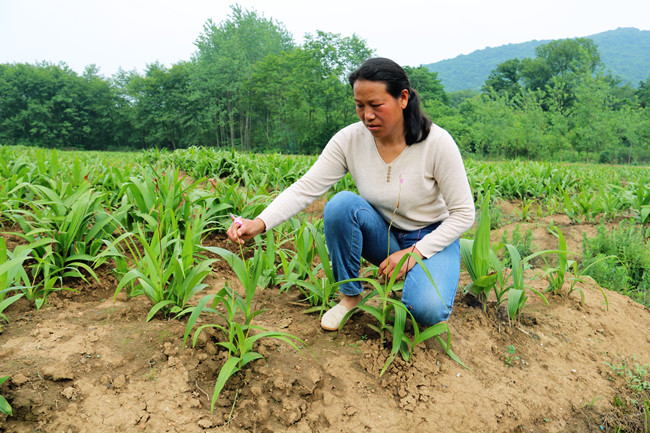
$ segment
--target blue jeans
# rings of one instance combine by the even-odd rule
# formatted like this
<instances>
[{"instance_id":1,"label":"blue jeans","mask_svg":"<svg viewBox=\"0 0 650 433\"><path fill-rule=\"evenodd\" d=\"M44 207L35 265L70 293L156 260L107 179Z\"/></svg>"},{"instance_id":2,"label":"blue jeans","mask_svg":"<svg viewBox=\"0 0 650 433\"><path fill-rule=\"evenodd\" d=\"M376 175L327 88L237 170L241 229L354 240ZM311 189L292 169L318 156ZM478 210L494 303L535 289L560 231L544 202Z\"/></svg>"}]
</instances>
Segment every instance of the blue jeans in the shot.
<instances>
[{"instance_id":1,"label":"blue jeans","mask_svg":"<svg viewBox=\"0 0 650 433\"><path fill-rule=\"evenodd\" d=\"M359 277L361 256L376 266L386 259L389 248L391 253L413 246L421 238L434 230L440 223L436 223L416 231L406 231L390 227L390 245L388 234L389 223L364 199L353 193L345 191L336 194L325 206L324 215L324 231L335 277L337 281ZM406 274L402 295L402 301L420 325L429 326L448 319L451 312L459 281L460 267L460 248L458 239L443 250L423 260L435 282L435 286L418 263ZM339 289L345 295L354 296L359 294L364 290L360 281L343 283Z\"/></svg>"}]
</instances>

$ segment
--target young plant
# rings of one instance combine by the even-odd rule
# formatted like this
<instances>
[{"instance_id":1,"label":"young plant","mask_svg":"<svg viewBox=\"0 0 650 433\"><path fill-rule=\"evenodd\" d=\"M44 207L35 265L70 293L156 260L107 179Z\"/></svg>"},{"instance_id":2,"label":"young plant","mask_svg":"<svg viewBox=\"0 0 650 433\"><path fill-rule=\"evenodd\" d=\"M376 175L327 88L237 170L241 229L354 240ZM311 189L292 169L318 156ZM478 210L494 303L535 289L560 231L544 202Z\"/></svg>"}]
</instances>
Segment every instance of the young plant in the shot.
<instances>
[{"instance_id":1,"label":"young plant","mask_svg":"<svg viewBox=\"0 0 650 433\"><path fill-rule=\"evenodd\" d=\"M514 245L507 244L506 247L510 255L512 283L508 291L508 303L507 308L510 320L517 320L527 300L523 275L524 263L538 255L547 253L547 251L536 253L522 260L520 253ZM549 306L548 300L542 293L531 287L527 287L535 293Z\"/></svg>"},{"instance_id":2,"label":"young plant","mask_svg":"<svg viewBox=\"0 0 650 433\"><path fill-rule=\"evenodd\" d=\"M521 208L517 209L517 211L519 215L520 220L525 221L531 220L530 219L531 206L537 202L534 200L524 199L522 203Z\"/></svg>"},{"instance_id":3,"label":"young plant","mask_svg":"<svg viewBox=\"0 0 650 433\"><path fill-rule=\"evenodd\" d=\"M553 295L557 295L562 289L567 278L567 274L575 262L575 260L569 260L568 256L573 253L567 250L566 241L562 231L558 228L555 228L555 231L549 229L551 233L558 238L558 249L557 258L558 262L556 266L552 267L547 267L544 272L544 276L547 280L549 284L545 291L552 292Z\"/></svg>"},{"instance_id":4,"label":"young plant","mask_svg":"<svg viewBox=\"0 0 650 433\"><path fill-rule=\"evenodd\" d=\"M1 394L0 397L0 412L10 416L13 415L12 408L5 398ZM0 377L0 387L7 380L9 379L9 375L4 377Z\"/></svg>"},{"instance_id":5,"label":"young plant","mask_svg":"<svg viewBox=\"0 0 650 433\"><path fill-rule=\"evenodd\" d=\"M302 271L295 283L298 287L302 288L306 298L312 307L306 310L307 314L316 312L322 314L335 305L334 297L339 285L336 281L333 272L328 251L323 233L309 222L304 222L300 229L296 248L300 252L293 258L297 263L296 267ZM314 260L318 258L318 264L314 266Z\"/></svg>"},{"instance_id":6,"label":"young plant","mask_svg":"<svg viewBox=\"0 0 650 433\"><path fill-rule=\"evenodd\" d=\"M296 252L296 261L301 278L306 278L309 274L318 252L315 246L316 242L315 243L316 230L309 226L307 222L301 222L297 219L294 219L289 222L294 228L295 237L294 244Z\"/></svg>"},{"instance_id":7,"label":"young plant","mask_svg":"<svg viewBox=\"0 0 650 433\"><path fill-rule=\"evenodd\" d=\"M378 325L367 325L379 334L383 345L388 334L392 335L392 346L389 356L382 369L380 375L382 375L394 360L399 353L405 361L409 361L414 347L427 340L434 337L439 341L447 355L455 361L466 367L451 349L451 338L449 328L446 323L439 323L420 331L419 326L408 309L400 300L394 299L393 293L397 288L396 279L403 264L410 259L414 259L422 268L436 289L435 283L422 259L414 253L410 252L401 258L389 279L382 285L375 279L361 278L342 281L337 284L353 281L359 281L364 282L372 286L374 290L361 300L359 305L352 309L343 317L339 329L341 329L347 320L359 309L371 315L378 321ZM405 332L407 317L410 317L413 325L414 333L413 340L409 339ZM379 305L375 306L368 304L369 300L378 301ZM447 337L446 342L441 336L446 333Z\"/></svg>"},{"instance_id":8,"label":"young plant","mask_svg":"<svg viewBox=\"0 0 650 433\"><path fill-rule=\"evenodd\" d=\"M280 248L281 244L277 242L274 231L267 231L264 236L259 236L254 238L255 244L254 251L254 255L261 255L261 260L265 262L263 266L263 271L258 282L258 285L263 288L280 283L282 279L278 272L281 265L276 263L276 258L285 252Z\"/></svg>"},{"instance_id":9,"label":"young plant","mask_svg":"<svg viewBox=\"0 0 650 433\"><path fill-rule=\"evenodd\" d=\"M484 312L486 310L488 295L497 282L498 275L495 270L498 260L495 251L491 248L490 233L489 200L489 193L481 205L480 216L478 222L474 240L460 239L460 248L462 261L472 280L470 284L465 287L465 292L474 295L479 301L483 307Z\"/></svg>"},{"instance_id":10,"label":"young plant","mask_svg":"<svg viewBox=\"0 0 650 433\"><path fill-rule=\"evenodd\" d=\"M632 197L630 201L633 208L637 212L637 217L642 227L646 226L650 221L650 183L640 182L632 185ZM646 228L645 237L650 237L650 226Z\"/></svg>"},{"instance_id":11,"label":"young plant","mask_svg":"<svg viewBox=\"0 0 650 433\"><path fill-rule=\"evenodd\" d=\"M269 198L269 194L264 194L264 189L245 188L241 188L238 183L226 182L222 180L209 179L209 182L214 190L213 196L219 198L205 203L211 206L207 209L216 215L216 223L219 230L225 231L231 223L230 215L236 208L241 218L253 219L264 209ZM251 191L256 192L256 195L251 196Z\"/></svg>"},{"instance_id":12,"label":"young plant","mask_svg":"<svg viewBox=\"0 0 650 433\"><path fill-rule=\"evenodd\" d=\"M199 215L185 227L184 236L179 236L179 228L171 229L162 225L154 231L151 239L147 239L145 232L140 226L137 234L128 233L122 236L108 248L106 255L119 257L121 264L130 259L133 267L121 278L115 292L115 296L125 287L129 286L131 290L130 296L144 294L154 303L147 316L147 322L160 310L167 316L173 315L177 318L189 312L185 308L192 297L208 285L202 282L211 272L211 265L215 260L203 259L196 259L196 249L204 229L204 222ZM114 247L121 242L125 243L131 259ZM165 213L170 219L172 226L176 224L172 210ZM168 232L163 237L162 232Z\"/></svg>"},{"instance_id":13,"label":"young plant","mask_svg":"<svg viewBox=\"0 0 650 433\"><path fill-rule=\"evenodd\" d=\"M606 260L617 259L617 256L602 256L583 268L581 268L576 260L571 263L572 275L569 279L570 281L570 286L566 295L569 296L576 290L579 292L581 300L581 304L584 304L585 300L585 296L583 290L577 284L586 282L587 273L591 267L596 265ZM600 285L596 283L597 286L603 296L606 308L608 308L608 299L604 290Z\"/></svg>"},{"instance_id":14,"label":"young plant","mask_svg":"<svg viewBox=\"0 0 650 433\"><path fill-rule=\"evenodd\" d=\"M23 262L29 258L31 250L22 245L15 248L14 252L9 251L6 247L6 242L4 237L0 237L0 317L8 322L7 318L3 313L4 310L23 296L22 292L6 298L6 295L12 292L21 290L29 285L29 279L23 267Z\"/></svg>"},{"instance_id":15,"label":"young plant","mask_svg":"<svg viewBox=\"0 0 650 433\"><path fill-rule=\"evenodd\" d=\"M583 221L593 221L596 216L602 211L602 207L599 195L595 194L590 191L583 190L573 197L574 202L577 204L579 213L582 217Z\"/></svg>"},{"instance_id":16,"label":"young plant","mask_svg":"<svg viewBox=\"0 0 650 433\"><path fill-rule=\"evenodd\" d=\"M86 278L82 271L99 280L89 264L93 262L103 246L103 240L109 238L117 225L112 217L101 209L103 196L93 191L88 183L84 182L75 189L64 183L58 185L53 181L54 189L38 185L28 185L38 199L24 203L29 209L15 209L12 214L21 227L24 233L14 233L30 242L35 262L31 269L34 278L39 278L46 287L66 277ZM42 239L50 239L45 244Z\"/></svg>"},{"instance_id":17,"label":"young plant","mask_svg":"<svg viewBox=\"0 0 650 433\"><path fill-rule=\"evenodd\" d=\"M510 367L514 365L514 363L520 360L520 357L516 355L516 347L513 345L508 345L506 353L503 354L503 359L506 365Z\"/></svg>"},{"instance_id":18,"label":"young plant","mask_svg":"<svg viewBox=\"0 0 650 433\"><path fill-rule=\"evenodd\" d=\"M171 211L182 228L184 222L191 219L192 209L192 204L189 198L189 194L196 186L198 182L188 182L186 177L182 176L177 168L160 172L153 168L149 168L140 176L132 176L122 187L122 200L132 204L133 208L128 217L123 223L129 231L138 223L143 223L143 229L145 233L153 233L158 227L164 213Z\"/></svg>"},{"instance_id":19,"label":"young plant","mask_svg":"<svg viewBox=\"0 0 650 433\"><path fill-rule=\"evenodd\" d=\"M31 280L23 264L33 258L33 250L40 248L51 248L52 238L43 238L29 244L17 246L13 252L6 249L4 238L0 238L0 313L19 298L23 296L39 310L46 302L47 298L52 291L67 290L62 284L62 276L50 275L47 267L43 273L39 272L40 262L32 266L32 272L35 276ZM4 300L4 296L11 291L22 292ZM55 286L58 281L59 287Z\"/></svg>"},{"instance_id":20,"label":"young plant","mask_svg":"<svg viewBox=\"0 0 650 433\"><path fill-rule=\"evenodd\" d=\"M563 206L563 211L570 219L572 223L576 223L580 214L578 205L574 201L573 199L565 189L562 194Z\"/></svg>"},{"instance_id":21,"label":"young plant","mask_svg":"<svg viewBox=\"0 0 650 433\"><path fill-rule=\"evenodd\" d=\"M215 328L222 332L227 340L217 343L228 350L228 356L226 361L220 369L212 395L211 410L213 410L216 401L228 379L241 370L249 363L264 356L253 350L254 343L263 338L273 338L285 342L297 350L306 345L301 339L286 332L268 331L261 327L252 323L253 319L263 311L256 309L253 303L259 279L263 273L265 264L260 255L255 256L252 261L237 257L234 253L219 247L204 247L204 249L218 255L227 261L238 278L244 289L245 297L240 296L228 284L215 295L205 295L195 307L187 310L191 312L184 335L184 345L201 312L207 312L216 314L222 318L225 324L211 323L200 326L195 332L193 338L193 345L195 345L200 332L207 328ZM217 308L220 304L225 312L224 314ZM242 317L244 321L238 321L238 317ZM211 307L205 307L210 303Z\"/></svg>"}]
</instances>

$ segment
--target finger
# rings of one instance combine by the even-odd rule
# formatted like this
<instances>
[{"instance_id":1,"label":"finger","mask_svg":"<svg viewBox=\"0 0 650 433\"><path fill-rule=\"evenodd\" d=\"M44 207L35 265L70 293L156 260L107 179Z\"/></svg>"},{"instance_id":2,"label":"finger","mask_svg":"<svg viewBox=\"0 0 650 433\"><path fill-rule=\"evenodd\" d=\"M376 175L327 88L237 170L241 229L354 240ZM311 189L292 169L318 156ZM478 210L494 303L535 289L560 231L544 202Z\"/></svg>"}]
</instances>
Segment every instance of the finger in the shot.
<instances>
[{"instance_id":1,"label":"finger","mask_svg":"<svg viewBox=\"0 0 650 433\"><path fill-rule=\"evenodd\" d=\"M232 229L232 225L229 227L228 228L226 233L229 239L229 240L234 241L235 237L235 234Z\"/></svg>"},{"instance_id":2,"label":"finger","mask_svg":"<svg viewBox=\"0 0 650 433\"><path fill-rule=\"evenodd\" d=\"M385 268L383 273L386 277L390 277L392 274L394 270L394 266L393 264L389 262Z\"/></svg>"},{"instance_id":3,"label":"finger","mask_svg":"<svg viewBox=\"0 0 650 433\"><path fill-rule=\"evenodd\" d=\"M378 268L378 273L380 276L383 275L387 265L387 259L380 263L380 264Z\"/></svg>"},{"instance_id":4,"label":"finger","mask_svg":"<svg viewBox=\"0 0 650 433\"><path fill-rule=\"evenodd\" d=\"M238 240L242 243L247 239L246 233L242 226L241 226L237 228L236 227L235 231L237 235Z\"/></svg>"},{"instance_id":5,"label":"finger","mask_svg":"<svg viewBox=\"0 0 650 433\"><path fill-rule=\"evenodd\" d=\"M240 231L237 225L233 224L227 229L227 234L230 241L239 243L243 243Z\"/></svg>"}]
</instances>

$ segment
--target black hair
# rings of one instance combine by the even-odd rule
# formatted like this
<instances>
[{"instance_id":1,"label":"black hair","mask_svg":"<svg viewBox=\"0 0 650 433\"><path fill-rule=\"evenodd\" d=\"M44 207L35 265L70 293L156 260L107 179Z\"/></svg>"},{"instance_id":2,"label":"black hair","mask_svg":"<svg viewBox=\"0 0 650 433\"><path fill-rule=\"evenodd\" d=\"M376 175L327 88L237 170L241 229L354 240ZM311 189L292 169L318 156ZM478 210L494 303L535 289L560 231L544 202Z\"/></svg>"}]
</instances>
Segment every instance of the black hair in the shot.
<instances>
[{"instance_id":1,"label":"black hair","mask_svg":"<svg viewBox=\"0 0 650 433\"><path fill-rule=\"evenodd\" d=\"M384 82L388 93L397 99L405 88L408 92L409 96L407 105L403 112L405 129L405 139L407 146L426 139L430 131L432 122L424 113L421 108L419 95L411 86L405 71L400 65L389 59L385 58L376 57L367 59L361 66L349 75L349 81L352 88L357 80L379 81Z\"/></svg>"}]
</instances>

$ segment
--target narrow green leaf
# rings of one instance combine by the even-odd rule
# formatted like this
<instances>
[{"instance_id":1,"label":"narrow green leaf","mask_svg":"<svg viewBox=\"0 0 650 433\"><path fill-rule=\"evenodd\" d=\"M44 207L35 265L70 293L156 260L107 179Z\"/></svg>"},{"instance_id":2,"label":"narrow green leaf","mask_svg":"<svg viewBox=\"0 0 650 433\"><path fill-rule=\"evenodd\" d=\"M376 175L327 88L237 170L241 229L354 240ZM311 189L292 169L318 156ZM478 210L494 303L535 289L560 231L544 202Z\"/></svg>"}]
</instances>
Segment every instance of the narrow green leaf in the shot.
<instances>
[{"instance_id":1,"label":"narrow green leaf","mask_svg":"<svg viewBox=\"0 0 650 433\"><path fill-rule=\"evenodd\" d=\"M155 304L150 310L147 316L146 320L147 322L151 320L155 315L155 314L163 308L169 305L173 305L175 301L171 300L164 300Z\"/></svg>"},{"instance_id":2,"label":"narrow green leaf","mask_svg":"<svg viewBox=\"0 0 650 433\"><path fill-rule=\"evenodd\" d=\"M214 410L215 403L227 381L230 377L240 370L238 365L240 358L234 356L229 358L226 362L221 368L219 372L212 396L211 407L211 411L215 411Z\"/></svg>"},{"instance_id":3,"label":"narrow green leaf","mask_svg":"<svg viewBox=\"0 0 650 433\"><path fill-rule=\"evenodd\" d=\"M204 310L205 305L218 295L210 294L206 295L200 299L196 307L194 307L192 312L188 320L184 334L183 339L183 347L185 346L186 340L200 315Z\"/></svg>"}]
</instances>

